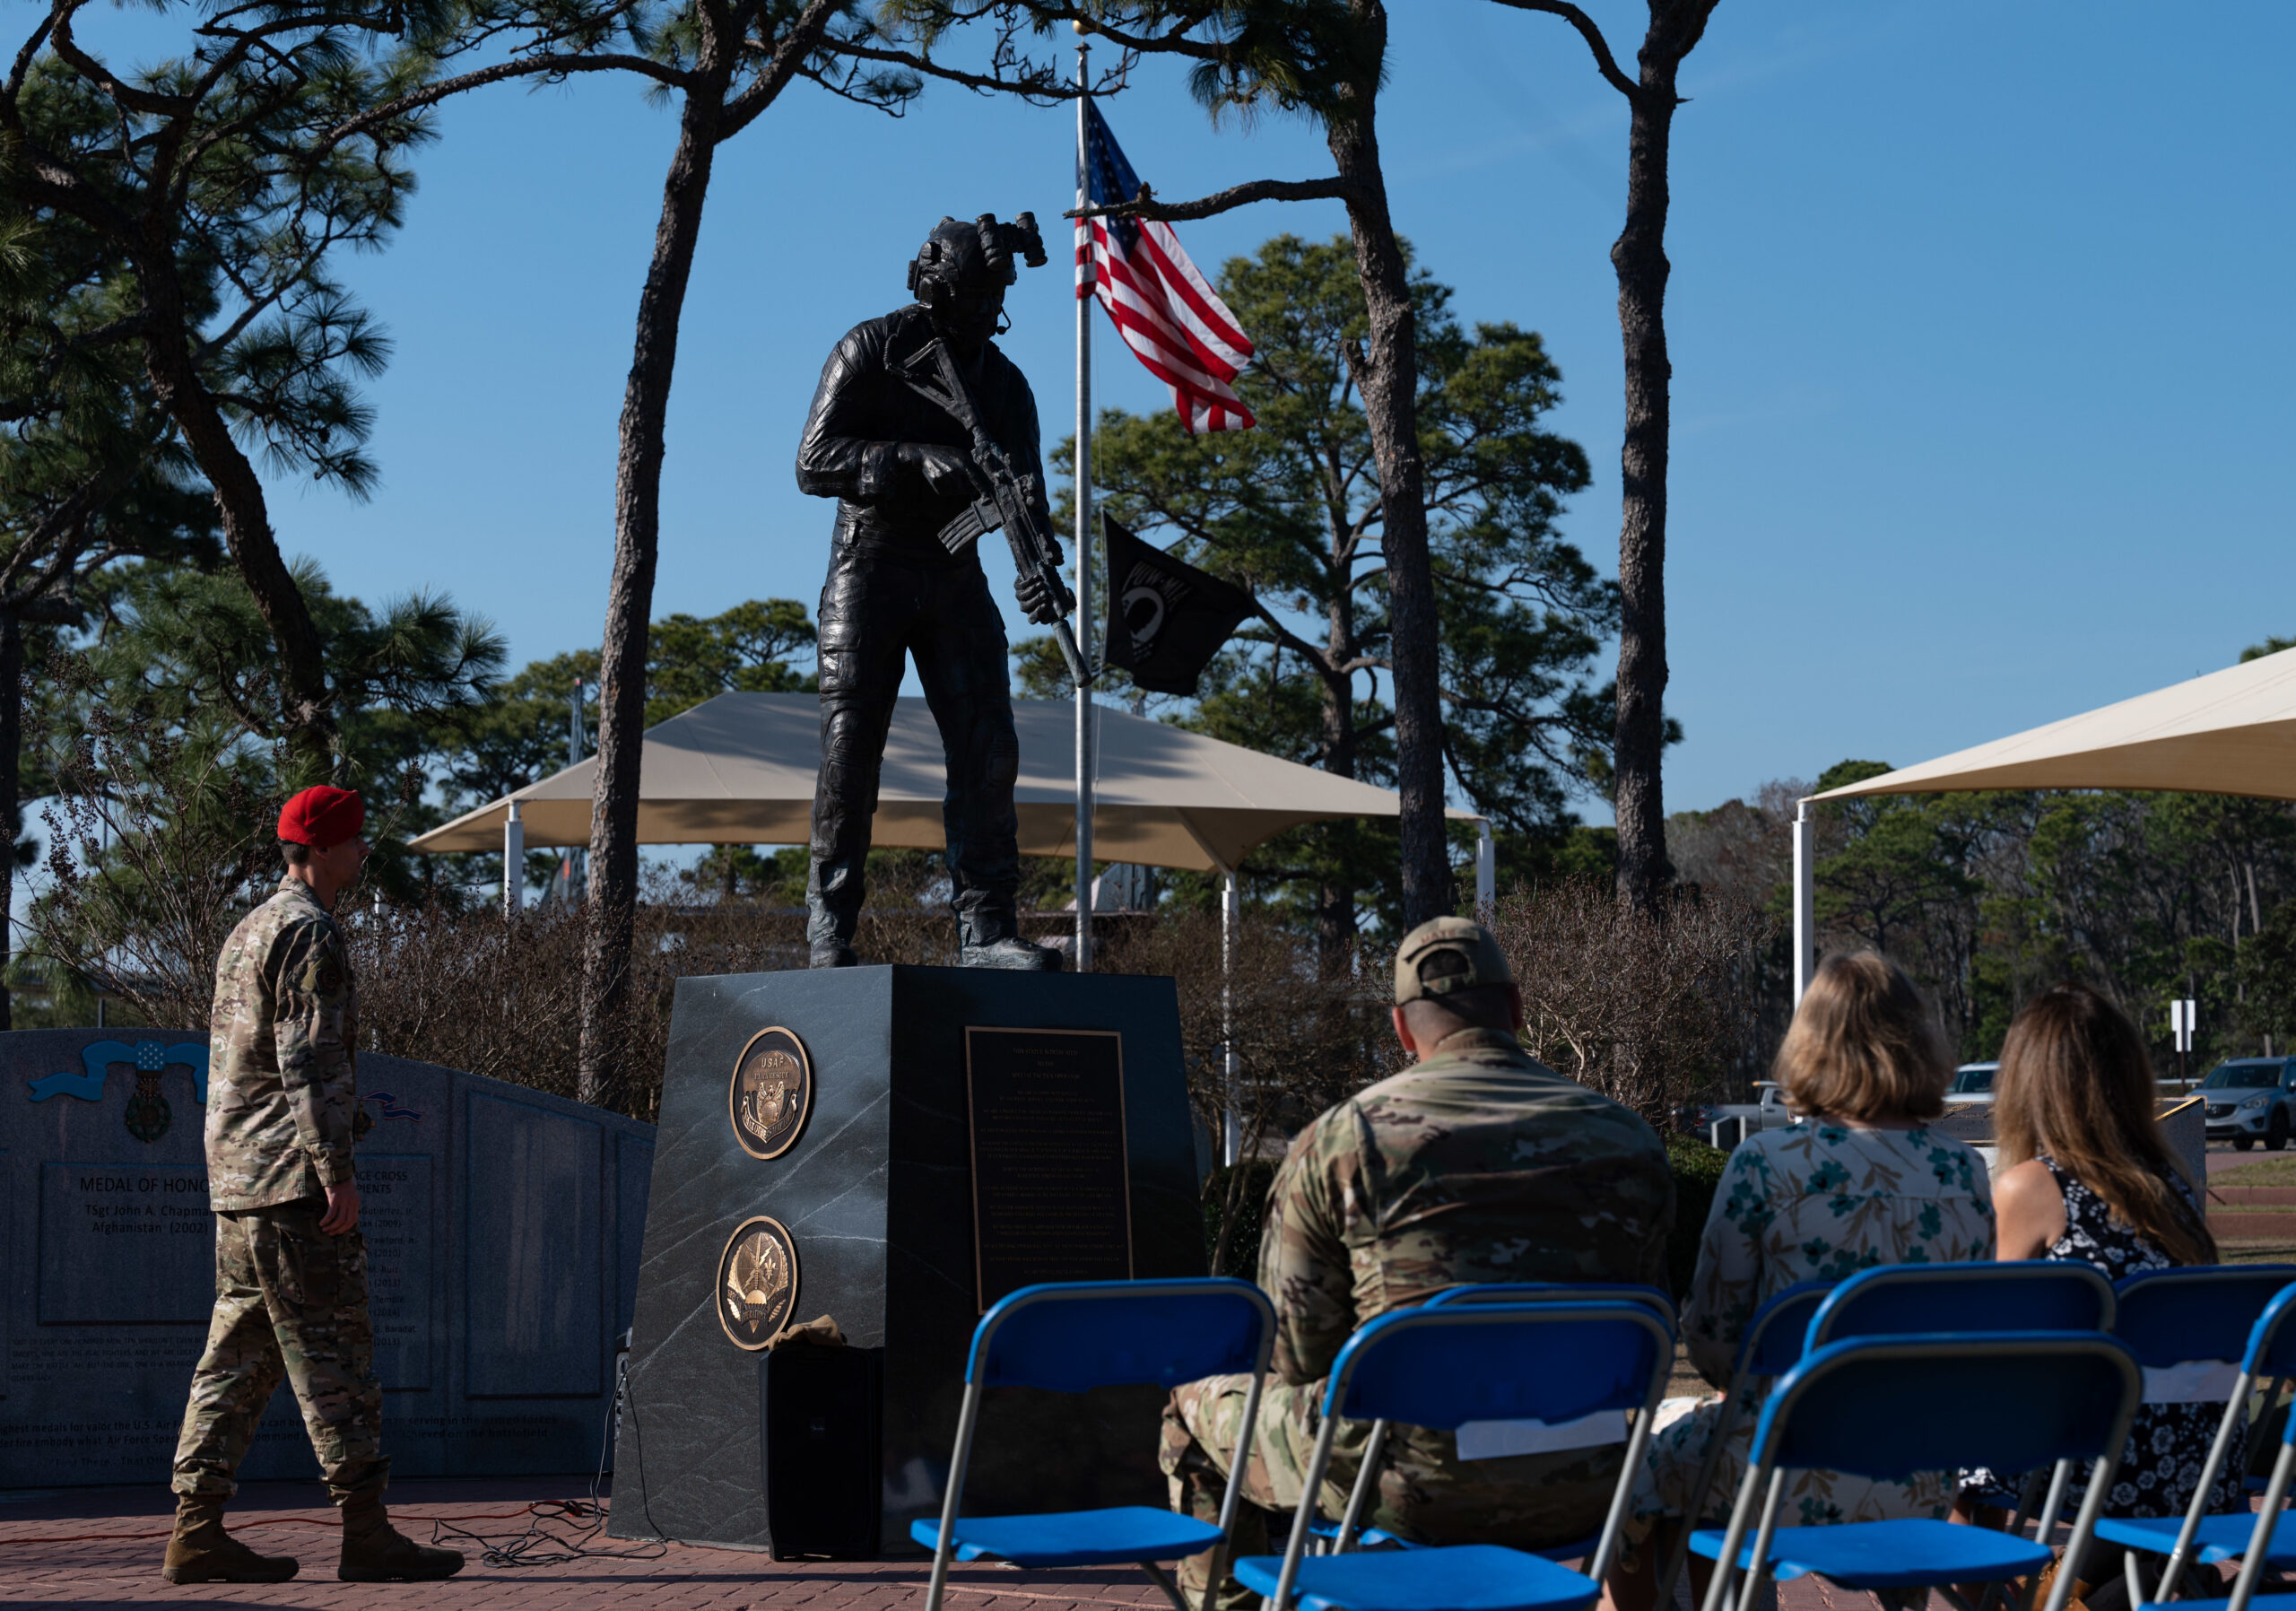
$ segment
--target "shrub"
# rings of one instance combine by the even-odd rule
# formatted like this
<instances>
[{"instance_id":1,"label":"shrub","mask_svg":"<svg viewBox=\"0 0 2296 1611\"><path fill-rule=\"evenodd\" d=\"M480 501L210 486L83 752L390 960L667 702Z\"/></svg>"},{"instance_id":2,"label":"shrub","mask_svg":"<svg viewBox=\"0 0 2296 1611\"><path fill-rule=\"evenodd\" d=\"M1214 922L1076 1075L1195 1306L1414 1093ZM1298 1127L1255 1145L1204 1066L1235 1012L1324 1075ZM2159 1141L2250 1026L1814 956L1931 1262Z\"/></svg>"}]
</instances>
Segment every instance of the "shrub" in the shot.
<instances>
[{"instance_id":1,"label":"shrub","mask_svg":"<svg viewBox=\"0 0 2296 1611\"><path fill-rule=\"evenodd\" d=\"M1688 1135L1670 1134L1665 1137L1676 1190L1675 1220L1668 1248L1668 1288L1678 1304L1688 1298L1704 1226L1710 1211L1729 1154Z\"/></svg>"},{"instance_id":2,"label":"shrub","mask_svg":"<svg viewBox=\"0 0 2296 1611\"><path fill-rule=\"evenodd\" d=\"M1524 993L1527 1021L1522 1040L1539 1060L1633 1109L1664 1133L1674 1128L1674 1115L1692 1093L1719 1084L1746 1061L1758 1028L1755 980L1774 920L1740 898L1727 894L1678 894L1655 917L1620 901L1608 880L1576 879L1518 888L1499 901L1491 925Z\"/></svg>"},{"instance_id":3,"label":"shrub","mask_svg":"<svg viewBox=\"0 0 2296 1611\"><path fill-rule=\"evenodd\" d=\"M1252 1159L1237 1167L1214 1166L1204 1184L1203 1197L1206 1267L1213 1274L1256 1279L1266 1208L1278 1164L1271 1159Z\"/></svg>"}]
</instances>

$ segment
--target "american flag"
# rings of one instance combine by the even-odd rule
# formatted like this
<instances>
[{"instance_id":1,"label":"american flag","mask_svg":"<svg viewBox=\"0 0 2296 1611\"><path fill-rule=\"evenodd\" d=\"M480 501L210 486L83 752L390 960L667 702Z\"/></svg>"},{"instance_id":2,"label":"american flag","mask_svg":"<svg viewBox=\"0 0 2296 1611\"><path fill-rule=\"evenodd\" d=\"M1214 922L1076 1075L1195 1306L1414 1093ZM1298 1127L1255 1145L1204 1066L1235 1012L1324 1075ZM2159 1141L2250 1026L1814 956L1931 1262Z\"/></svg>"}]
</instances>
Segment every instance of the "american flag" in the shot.
<instances>
[{"instance_id":1,"label":"american flag","mask_svg":"<svg viewBox=\"0 0 2296 1611\"><path fill-rule=\"evenodd\" d=\"M1170 387L1176 408L1189 432L1250 429L1257 422L1230 385L1255 351L1233 316L1182 249L1171 227L1163 222L1096 217L1078 222L1076 253L1078 297L1083 297L1089 254L1096 295L1126 344L1149 370ZM1084 107L1088 130L1078 180L1093 205L1115 205L1136 198L1140 183L1097 107L1088 100Z\"/></svg>"}]
</instances>

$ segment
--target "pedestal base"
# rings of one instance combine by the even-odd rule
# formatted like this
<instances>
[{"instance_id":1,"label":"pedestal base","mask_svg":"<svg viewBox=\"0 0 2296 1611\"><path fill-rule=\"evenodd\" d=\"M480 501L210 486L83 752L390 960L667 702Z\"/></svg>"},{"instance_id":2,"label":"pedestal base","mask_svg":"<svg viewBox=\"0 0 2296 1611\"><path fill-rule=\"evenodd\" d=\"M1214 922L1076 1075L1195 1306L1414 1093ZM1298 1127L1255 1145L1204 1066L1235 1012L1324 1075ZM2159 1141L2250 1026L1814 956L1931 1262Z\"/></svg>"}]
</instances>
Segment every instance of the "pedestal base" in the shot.
<instances>
[{"instance_id":1,"label":"pedestal base","mask_svg":"<svg viewBox=\"0 0 2296 1611\"><path fill-rule=\"evenodd\" d=\"M1170 979L895 966L682 979L675 996L631 1358L631 1396L617 1442L613 1534L770 1548L761 1472L758 1327L831 1315L851 1345L882 1352L881 1537L887 1554L912 1554L909 1521L938 1513L971 1332L985 1304L1024 1280L1132 1274L1140 1277L1202 1275L1205 1260L1174 986ZM1011 1389L990 1395L967 1489L967 1510L1029 1510L1166 1501L1155 1459L1161 1392L1120 1389L1074 1397ZM811 1076L802 1123L788 1131L789 1084L801 1057ZM748 1084L736 1092L736 1067L762 1031L778 1026L796 1042L759 1041ZM767 1220L784 1230L787 1254L758 1241L727 1251L736 1233L774 1239ZM1083 1032L1068 1037L980 1034L998 1031ZM794 1294L778 1285L794 1253Z\"/></svg>"}]
</instances>

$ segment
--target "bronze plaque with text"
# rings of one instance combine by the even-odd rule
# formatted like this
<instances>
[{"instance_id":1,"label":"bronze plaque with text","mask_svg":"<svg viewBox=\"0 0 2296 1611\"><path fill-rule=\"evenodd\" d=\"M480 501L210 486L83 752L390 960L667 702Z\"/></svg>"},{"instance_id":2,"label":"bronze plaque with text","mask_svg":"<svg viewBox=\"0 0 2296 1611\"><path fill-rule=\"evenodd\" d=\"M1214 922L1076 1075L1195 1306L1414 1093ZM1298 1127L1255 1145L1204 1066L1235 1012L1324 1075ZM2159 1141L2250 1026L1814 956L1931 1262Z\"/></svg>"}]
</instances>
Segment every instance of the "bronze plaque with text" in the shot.
<instances>
[{"instance_id":1,"label":"bronze plaque with text","mask_svg":"<svg viewBox=\"0 0 2296 1611\"><path fill-rule=\"evenodd\" d=\"M728 1089L728 1115L736 1141L751 1157L765 1160L779 1157L795 1145L810 1112L813 1084L810 1058L801 1040L787 1027L770 1026L752 1035L737 1059Z\"/></svg>"},{"instance_id":2,"label":"bronze plaque with text","mask_svg":"<svg viewBox=\"0 0 2296 1611\"><path fill-rule=\"evenodd\" d=\"M966 1033L978 1290L981 1311L1019 1287L1039 1283L1131 1278L1132 1262L1121 1036L1114 1032L968 1027Z\"/></svg>"}]
</instances>

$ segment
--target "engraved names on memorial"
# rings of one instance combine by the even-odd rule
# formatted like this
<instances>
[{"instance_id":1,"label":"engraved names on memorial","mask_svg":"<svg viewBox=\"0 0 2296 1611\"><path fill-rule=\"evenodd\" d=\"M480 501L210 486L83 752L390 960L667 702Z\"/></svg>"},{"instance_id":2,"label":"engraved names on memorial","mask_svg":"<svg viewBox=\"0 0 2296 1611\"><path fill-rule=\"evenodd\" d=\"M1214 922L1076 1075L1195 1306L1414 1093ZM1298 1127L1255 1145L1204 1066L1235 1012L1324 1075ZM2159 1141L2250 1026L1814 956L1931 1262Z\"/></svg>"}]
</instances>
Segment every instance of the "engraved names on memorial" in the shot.
<instances>
[{"instance_id":1,"label":"engraved names on memorial","mask_svg":"<svg viewBox=\"0 0 2296 1611\"><path fill-rule=\"evenodd\" d=\"M121 1163L43 1163L39 1210L38 1319L41 1326L98 1324L206 1326L213 1302L213 1219L204 1170ZM422 1387L427 1372L422 1351L409 1345L429 1332L430 1197L428 1156L356 1158L379 1372L387 1389Z\"/></svg>"},{"instance_id":2,"label":"engraved names on memorial","mask_svg":"<svg viewBox=\"0 0 2296 1611\"><path fill-rule=\"evenodd\" d=\"M423 1154L360 1156L355 1159L361 1201L360 1230L365 1237L369 1263L369 1290L377 1373L387 1392L422 1389L431 1386L432 1322L432 1267L431 1158Z\"/></svg>"},{"instance_id":3,"label":"engraved names on memorial","mask_svg":"<svg viewBox=\"0 0 2296 1611\"><path fill-rule=\"evenodd\" d=\"M976 1240L977 1296L982 1311L1014 1289L1042 1282L1126 1279L1133 1274L1121 1036L1113 1032L967 1027L966 1044Z\"/></svg>"},{"instance_id":4,"label":"engraved names on memorial","mask_svg":"<svg viewBox=\"0 0 2296 1611\"><path fill-rule=\"evenodd\" d=\"M571 1470L595 1459L613 1337L627 1321L650 1166L651 1127L521 1088L383 1054L361 1055L361 1103L377 1121L355 1156L378 1376L386 1392L385 1443L403 1475L501 1475ZM176 1054L205 1049L181 1032L162 1032L161 1082L175 1121L153 1140L136 1136L121 1116L143 1087L143 1047L114 1048L104 1031L38 1031L0 1034L0 1487L164 1480L213 1301L213 1226L202 1147L197 1061ZM242 1475L252 1479L308 1475L315 1468L292 1394L283 1385L269 1405ZM471 1321L500 1311L523 1327L475 1333Z\"/></svg>"},{"instance_id":5,"label":"engraved names on memorial","mask_svg":"<svg viewBox=\"0 0 2296 1611\"><path fill-rule=\"evenodd\" d=\"M101 1323L205 1323L213 1296L213 1224L204 1168L161 1167L128 1163L83 1163L51 1162L39 1168L38 1321L44 1326Z\"/></svg>"}]
</instances>

